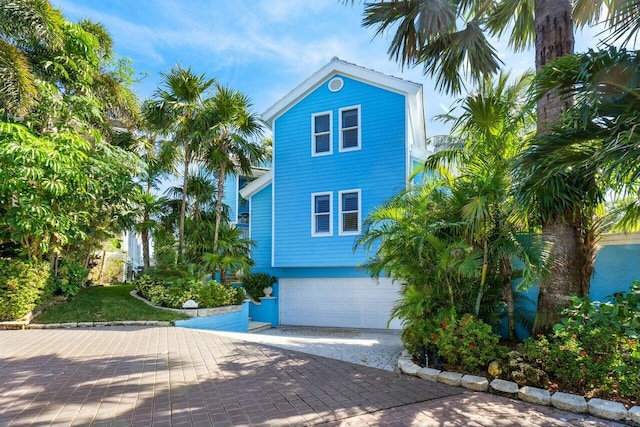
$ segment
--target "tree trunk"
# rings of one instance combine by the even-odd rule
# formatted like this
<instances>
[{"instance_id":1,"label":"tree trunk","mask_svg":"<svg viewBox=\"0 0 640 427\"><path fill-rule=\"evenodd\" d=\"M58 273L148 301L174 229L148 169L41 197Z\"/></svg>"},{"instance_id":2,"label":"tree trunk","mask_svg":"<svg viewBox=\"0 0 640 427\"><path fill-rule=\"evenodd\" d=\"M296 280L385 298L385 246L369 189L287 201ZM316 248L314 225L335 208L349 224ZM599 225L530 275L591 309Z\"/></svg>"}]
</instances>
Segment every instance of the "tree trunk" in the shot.
<instances>
[{"instance_id":1,"label":"tree trunk","mask_svg":"<svg viewBox=\"0 0 640 427\"><path fill-rule=\"evenodd\" d=\"M179 230L178 247L177 262L179 265L182 261L184 244L184 232L186 212L187 190L188 180L189 176L190 152L189 142L187 141L185 144L185 155L183 177L183 183L181 203L179 223Z\"/></svg>"},{"instance_id":2,"label":"tree trunk","mask_svg":"<svg viewBox=\"0 0 640 427\"><path fill-rule=\"evenodd\" d=\"M541 278L536 317L533 330L534 334L546 334L550 332L554 324L560 322L562 309L567 308L573 295L584 296L589 292L585 288L582 274L585 261L582 256L579 220L571 221L569 213L557 217L545 224L543 228L543 240L550 245L550 253L552 257L552 266L549 276Z\"/></svg>"},{"instance_id":3,"label":"tree trunk","mask_svg":"<svg viewBox=\"0 0 640 427\"><path fill-rule=\"evenodd\" d=\"M146 227L141 231L142 251L143 263L143 267L146 271L150 266L150 246L149 231ZM145 221L148 221L148 214L145 214Z\"/></svg>"},{"instance_id":4,"label":"tree trunk","mask_svg":"<svg viewBox=\"0 0 640 427\"><path fill-rule=\"evenodd\" d=\"M574 219L579 216L579 212L569 212L548 218L543 225L543 238L548 245L553 262L550 273L541 279L537 310L533 334L545 334L551 331L553 325L561 320L560 310L567 307L572 295L579 294L582 288L580 274L581 269L580 228L579 222ZM536 70L558 58L573 53L574 42L571 0L535 0ZM548 133L552 124L559 119L563 111L570 107L573 102L569 99L561 99L556 92L550 92L540 99L537 105L537 133Z\"/></svg>"},{"instance_id":5,"label":"tree trunk","mask_svg":"<svg viewBox=\"0 0 640 427\"><path fill-rule=\"evenodd\" d=\"M225 178L226 174L226 169L224 163L222 163L219 168L218 177L217 202L216 200L216 218L214 235L213 250L215 254L218 249L218 245L220 228L223 210L224 183Z\"/></svg>"},{"instance_id":6,"label":"tree trunk","mask_svg":"<svg viewBox=\"0 0 640 427\"><path fill-rule=\"evenodd\" d=\"M516 339L515 307L512 283L512 269L510 257L506 255L502 255L499 260L500 264L500 276L503 283L502 297L506 306L508 327L507 325L508 335L508 341L515 341Z\"/></svg>"}]
</instances>

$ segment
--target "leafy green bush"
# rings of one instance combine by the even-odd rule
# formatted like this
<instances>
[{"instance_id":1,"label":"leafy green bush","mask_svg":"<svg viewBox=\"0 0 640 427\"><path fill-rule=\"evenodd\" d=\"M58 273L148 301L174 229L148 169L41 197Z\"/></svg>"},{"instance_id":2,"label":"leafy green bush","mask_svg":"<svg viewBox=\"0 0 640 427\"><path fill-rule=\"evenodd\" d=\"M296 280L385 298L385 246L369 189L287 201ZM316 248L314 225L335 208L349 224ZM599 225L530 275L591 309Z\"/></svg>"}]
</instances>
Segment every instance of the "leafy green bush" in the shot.
<instances>
[{"instance_id":1,"label":"leafy green bush","mask_svg":"<svg viewBox=\"0 0 640 427\"><path fill-rule=\"evenodd\" d=\"M611 297L615 300L610 303L594 303L586 298L582 299L575 297L561 324L555 325L553 335L529 340L519 348L520 357L543 370L564 389L584 394L602 395L608 397L617 396L636 400L640 395L640 347L638 343L638 321L640 313L640 287L636 281L628 293L619 293Z\"/></svg>"},{"instance_id":2,"label":"leafy green bush","mask_svg":"<svg viewBox=\"0 0 640 427\"><path fill-rule=\"evenodd\" d=\"M178 284L167 284L158 279L153 279L148 275L144 274L137 277L133 283L138 293L148 300L154 305L158 306L174 308L181 308L183 303L190 299L198 302L200 308L216 307L230 305L237 305L243 302L245 295L244 290L239 288L231 288L220 284L214 281L207 282L206 284L194 279L183 281Z\"/></svg>"},{"instance_id":3,"label":"leafy green bush","mask_svg":"<svg viewBox=\"0 0 640 427\"><path fill-rule=\"evenodd\" d=\"M499 337L490 326L470 315L465 315L459 321L449 318L443 320L440 328L434 337L438 350L438 354L447 363L468 371L475 371L486 368L490 362L506 357L506 347L498 345Z\"/></svg>"},{"instance_id":4,"label":"leafy green bush","mask_svg":"<svg viewBox=\"0 0 640 427\"><path fill-rule=\"evenodd\" d=\"M214 307L230 305L239 305L244 301L245 295L244 289L240 288L233 288L219 284L213 280L198 289L198 297L196 299L201 307Z\"/></svg>"},{"instance_id":5,"label":"leafy green bush","mask_svg":"<svg viewBox=\"0 0 640 427\"><path fill-rule=\"evenodd\" d=\"M85 285L89 274L89 270L79 263L71 260L62 260L58 268L57 285L64 296L68 297L76 295L80 288Z\"/></svg>"},{"instance_id":6,"label":"leafy green bush","mask_svg":"<svg viewBox=\"0 0 640 427\"><path fill-rule=\"evenodd\" d=\"M54 294L55 284L51 274L49 264L45 262L33 263L14 260L0 259L0 321L19 319L46 301Z\"/></svg>"},{"instance_id":7,"label":"leafy green bush","mask_svg":"<svg viewBox=\"0 0 640 427\"><path fill-rule=\"evenodd\" d=\"M242 282L243 286L246 291L256 302L259 298L264 296L263 289L267 287L271 286L277 282L277 278L265 273L252 273L243 278Z\"/></svg>"}]
</instances>

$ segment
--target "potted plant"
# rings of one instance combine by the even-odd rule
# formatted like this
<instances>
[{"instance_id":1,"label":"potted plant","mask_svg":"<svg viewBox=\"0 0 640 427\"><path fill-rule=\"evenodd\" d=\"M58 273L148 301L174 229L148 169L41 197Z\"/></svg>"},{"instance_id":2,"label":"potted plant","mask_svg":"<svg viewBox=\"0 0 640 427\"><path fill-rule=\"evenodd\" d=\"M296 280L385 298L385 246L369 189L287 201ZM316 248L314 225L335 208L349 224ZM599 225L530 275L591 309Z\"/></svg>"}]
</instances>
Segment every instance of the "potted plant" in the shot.
<instances>
[{"instance_id":1,"label":"potted plant","mask_svg":"<svg viewBox=\"0 0 640 427\"><path fill-rule=\"evenodd\" d=\"M262 297L270 297L273 290L272 285L276 283L277 278L265 273L252 273L242 278L242 282L243 286L249 295L255 300L257 300Z\"/></svg>"}]
</instances>

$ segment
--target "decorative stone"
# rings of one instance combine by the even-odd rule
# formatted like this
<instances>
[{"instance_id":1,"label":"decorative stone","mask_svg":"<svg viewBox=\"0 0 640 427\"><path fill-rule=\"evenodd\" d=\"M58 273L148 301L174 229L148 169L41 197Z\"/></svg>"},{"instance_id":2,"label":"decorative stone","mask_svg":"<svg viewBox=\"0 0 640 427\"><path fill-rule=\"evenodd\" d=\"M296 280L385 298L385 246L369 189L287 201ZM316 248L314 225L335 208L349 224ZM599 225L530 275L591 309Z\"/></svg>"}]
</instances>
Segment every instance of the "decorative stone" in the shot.
<instances>
[{"instance_id":1,"label":"decorative stone","mask_svg":"<svg viewBox=\"0 0 640 427\"><path fill-rule=\"evenodd\" d=\"M462 374L455 372L451 372L445 371L440 373L437 377L437 381L444 384L455 386L459 386L461 383Z\"/></svg>"},{"instance_id":2,"label":"decorative stone","mask_svg":"<svg viewBox=\"0 0 640 427\"><path fill-rule=\"evenodd\" d=\"M597 398L593 398L588 403L588 409L589 413L598 417L611 420L621 420L626 418L628 413L624 405L619 402L615 402Z\"/></svg>"},{"instance_id":3,"label":"decorative stone","mask_svg":"<svg viewBox=\"0 0 640 427\"><path fill-rule=\"evenodd\" d=\"M422 368L418 370L417 375L419 377L430 381L434 381L434 382L438 381L438 376L441 372L441 370L434 369L430 368Z\"/></svg>"},{"instance_id":4,"label":"decorative stone","mask_svg":"<svg viewBox=\"0 0 640 427\"><path fill-rule=\"evenodd\" d=\"M77 326L77 322L69 322L67 323L61 323L60 326L62 328L76 328Z\"/></svg>"},{"instance_id":5,"label":"decorative stone","mask_svg":"<svg viewBox=\"0 0 640 427\"><path fill-rule=\"evenodd\" d=\"M78 322L77 325L77 327L93 327L93 322Z\"/></svg>"},{"instance_id":6,"label":"decorative stone","mask_svg":"<svg viewBox=\"0 0 640 427\"><path fill-rule=\"evenodd\" d=\"M198 307L198 303L195 301L191 299L188 300L182 304L182 308L185 309L197 309Z\"/></svg>"},{"instance_id":7,"label":"decorative stone","mask_svg":"<svg viewBox=\"0 0 640 427\"><path fill-rule=\"evenodd\" d=\"M465 388L476 391L486 391L489 386L488 380L483 377L471 375L464 375L461 379L460 385Z\"/></svg>"},{"instance_id":8,"label":"decorative stone","mask_svg":"<svg viewBox=\"0 0 640 427\"><path fill-rule=\"evenodd\" d=\"M632 406L628 411L628 415L633 423L640 423L640 406Z\"/></svg>"},{"instance_id":9,"label":"decorative stone","mask_svg":"<svg viewBox=\"0 0 640 427\"><path fill-rule=\"evenodd\" d=\"M273 290L272 286L268 286L264 288L263 289L263 293L265 298L270 298L272 294Z\"/></svg>"},{"instance_id":10,"label":"decorative stone","mask_svg":"<svg viewBox=\"0 0 640 427\"><path fill-rule=\"evenodd\" d=\"M517 396L518 390L518 385L514 382L504 380L500 379L494 379L490 384L491 390L496 394L504 396L513 397Z\"/></svg>"},{"instance_id":11,"label":"decorative stone","mask_svg":"<svg viewBox=\"0 0 640 427\"><path fill-rule=\"evenodd\" d=\"M541 405L550 405L551 399L551 393L547 390L529 386L525 386L520 388L518 392L518 398L526 402Z\"/></svg>"},{"instance_id":12,"label":"decorative stone","mask_svg":"<svg viewBox=\"0 0 640 427\"><path fill-rule=\"evenodd\" d=\"M401 354L401 357L411 357L411 355L409 351L405 349L404 349Z\"/></svg>"},{"instance_id":13,"label":"decorative stone","mask_svg":"<svg viewBox=\"0 0 640 427\"><path fill-rule=\"evenodd\" d=\"M565 410L577 413L586 413L588 410L587 402L583 396L560 392L557 392L552 395L551 400L551 405L559 409Z\"/></svg>"},{"instance_id":14,"label":"decorative stone","mask_svg":"<svg viewBox=\"0 0 640 427\"><path fill-rule=\"evenodd\" d=\"M411 375L415 376L420 368L418 365L414 364L411 360L405 359L399 359L398 362L398 366L399 368L404 374Z\"/></svg>"}]
</instances>

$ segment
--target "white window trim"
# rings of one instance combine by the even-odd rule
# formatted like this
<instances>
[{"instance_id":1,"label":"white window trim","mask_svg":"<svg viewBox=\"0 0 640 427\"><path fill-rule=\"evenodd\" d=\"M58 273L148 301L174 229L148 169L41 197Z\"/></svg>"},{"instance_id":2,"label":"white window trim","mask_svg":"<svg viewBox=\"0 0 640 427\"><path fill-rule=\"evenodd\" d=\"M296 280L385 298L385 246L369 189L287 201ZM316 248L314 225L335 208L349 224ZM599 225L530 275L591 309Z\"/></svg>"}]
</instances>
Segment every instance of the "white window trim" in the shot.
<instances>
[{"instance_id":1,"label":"white window trim","mask_svg":"<svg viewBox=\"0 0 640 427\"><path fill-rule=\"evenodd\" d=\"M339 115L339 152L344 152L355 151L360 150L362 146L361 131L362 127L361 116L361 105L354 105L351 106L340 108L338 113ZM352 110L357 108L357 114L358 124L357 131L358 145L355 147L343 148L343 139L342 116L342 112L346 110ZM352 129L351 127L347 129Z\"/></svg>"},{"instance_id":2,"label":"white window trim","mask_svg":"<svg viewBox=\"0 0 640 427\"><path fill-rule=\"evenodd\" d=\"M312 114L311 121L311 156L314 157L324 156L333 154L333 120L332 111L325 111L321 112ZM329 115L329 151L325 152L317 153L316 150L316 143L315 120L316 116L322 116L324 115ZM321 134L325 134L324 132Z\"/></svg>"},{"instance_id":3,"label":"white window trim","mask_svg":"<svg viewBox=\"0 0 640 427\"><path fill-rule=\"evenodd\" d=\"M339 236L360 235L361 231L362 202L361 189L352 189L350 190L345 190L339 191L338 195L339 199ZM357 231L343 231L343 212L342 195L345 193L358 193L358 201L357 222L358 226Z\"/></svg>"},{"instance_id":4,"label":"white window trim","mask_svg":"<svg viewBox=\"0 0 640 427\"><path fill-rule=\"evenodd\" d=\"M333 192L318 192L311 194L311 237L327 237L333 235ZM329 232L319 233L315 231L316 229L315 225L316 225L315 198L317 196L326 196L327 194L329 197ZM322 215L326 215L324 212Z\"/></svg>"}]
</instances>

